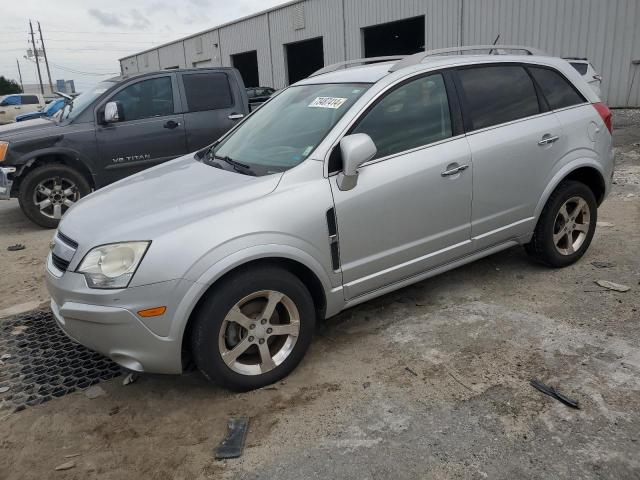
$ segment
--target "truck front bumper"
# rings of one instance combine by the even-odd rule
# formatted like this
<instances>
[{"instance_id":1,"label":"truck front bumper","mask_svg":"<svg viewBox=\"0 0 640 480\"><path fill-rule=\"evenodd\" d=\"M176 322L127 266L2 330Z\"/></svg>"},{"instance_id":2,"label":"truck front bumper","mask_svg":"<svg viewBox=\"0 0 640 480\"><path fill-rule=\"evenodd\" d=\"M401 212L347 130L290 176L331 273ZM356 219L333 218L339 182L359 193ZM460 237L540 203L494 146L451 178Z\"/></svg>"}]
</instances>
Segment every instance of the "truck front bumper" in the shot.
<instances>
[{"instance_id":1,"label":"truck front bumper","mask_svg":"<svg viewBox=\"0 0 640 480\"><path fill-rule=\"evenodd\" d=\"M0 170L0 200L6 200L10 199L12 185L13 181L9 179L9 174L14 173L17 169L14 167L2 167Z\"/></svg>"}]
</instances>

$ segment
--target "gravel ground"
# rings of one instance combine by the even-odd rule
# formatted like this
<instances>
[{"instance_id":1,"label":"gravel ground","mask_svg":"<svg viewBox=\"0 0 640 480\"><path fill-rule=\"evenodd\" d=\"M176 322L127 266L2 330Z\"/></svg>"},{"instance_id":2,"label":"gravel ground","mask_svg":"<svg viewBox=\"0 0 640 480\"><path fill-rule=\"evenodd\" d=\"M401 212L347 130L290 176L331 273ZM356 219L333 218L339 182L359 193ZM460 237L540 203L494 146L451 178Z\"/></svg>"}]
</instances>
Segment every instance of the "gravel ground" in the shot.
<instances>
[{"instance_id":1,"label":"gravel ground","mask_svg":"<svg viewBox=\"0 0 640 480\"><path fill-rule=\"evenodd\" d=\"M315 341L301 366L281 384L244 394L232 394L209 384L197 373L171 377L147 376L126 387L117 379L101 384L106 393L91 400L80 392L0 418L0 479L142 479L182 479L225 478L257 479L344 478L351 479L475 478L640 479L640 214L640 111L615 111L617 162L614 191L599 211L600 226L589 251L576 266L552 271L532 263L518 247L348 310L319 326ZM42 284L42 262L51 233L28 225L14 203L0 204L0 291L2 307L47 299ZM243 457L225 461L213 460L213 448L223 437L228 416L250 416L251 422ZM528 382L536 377L580 401L581 409L576 411L533 389ZM610 280L632 287L623 294L596 286L595 280ZM26 250L10 253L5 247L18 242L26 244ZM72 461L70 470L54 471L55 466ZM612 262L609 268L597 268L592 262Z\"/></svg>"}]
</instances>

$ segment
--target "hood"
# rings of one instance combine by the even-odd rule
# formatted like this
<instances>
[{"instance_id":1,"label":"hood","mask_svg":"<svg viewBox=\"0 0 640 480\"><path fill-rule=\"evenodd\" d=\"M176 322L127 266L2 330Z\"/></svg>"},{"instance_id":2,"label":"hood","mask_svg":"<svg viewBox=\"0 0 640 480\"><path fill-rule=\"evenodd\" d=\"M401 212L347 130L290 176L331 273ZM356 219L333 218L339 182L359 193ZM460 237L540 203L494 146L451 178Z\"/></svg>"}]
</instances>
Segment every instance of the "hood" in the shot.
<instances>
[{"instance_id":1,"label":"hood","mask_svg":"<svg viewBox=\"0 0 640 480\"><path fill-rule=\"evenodd\" d=\"M65 214L59 226L59 230L85 248L118 241L149 240L191 224L224 210L231 209L266 195L275 189L282 174L254 177L219 169L199 162L190 154L131 176L93 193L81 200Z\"/></svg>"},{"instance_id":2,"label":"hood","mask_svg":"<svg viewBox=\"0 0 640 480\"><path fill-rule=\"evenodd\" d=\"M31 120L23 121L0 126L0 140L9 140L20 135L24 135L25 139L36 138L59 132L60 126L54 121L43 118L38 118Z\"/></svg>"}]
</instances>

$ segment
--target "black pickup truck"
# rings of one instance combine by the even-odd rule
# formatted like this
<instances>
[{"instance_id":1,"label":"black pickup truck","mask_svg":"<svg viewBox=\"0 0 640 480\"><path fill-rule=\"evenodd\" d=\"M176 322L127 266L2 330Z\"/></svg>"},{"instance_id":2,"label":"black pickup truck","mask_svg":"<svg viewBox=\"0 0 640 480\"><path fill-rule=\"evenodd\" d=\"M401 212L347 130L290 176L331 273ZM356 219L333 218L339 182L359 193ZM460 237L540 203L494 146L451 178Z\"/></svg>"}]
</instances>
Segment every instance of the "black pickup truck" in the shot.
<instances>
[{"instance_id":1,"label":"black pickup truck","mask_svg":"<svg viewBox=\"0 0 640 480\"><path fill-rule=\"evenodd\" d=\"M62 215L71 205L94 190L149 167L199 149L213 142L249 113L247 93L239 72L232 68L213 68L164 71L116 78L104 81L67 103L59 115L51 119L39 119L0 126L0 199L18 198L23 212L36 224L51 228L56 227Z\"/></svg>"}]
</instances>

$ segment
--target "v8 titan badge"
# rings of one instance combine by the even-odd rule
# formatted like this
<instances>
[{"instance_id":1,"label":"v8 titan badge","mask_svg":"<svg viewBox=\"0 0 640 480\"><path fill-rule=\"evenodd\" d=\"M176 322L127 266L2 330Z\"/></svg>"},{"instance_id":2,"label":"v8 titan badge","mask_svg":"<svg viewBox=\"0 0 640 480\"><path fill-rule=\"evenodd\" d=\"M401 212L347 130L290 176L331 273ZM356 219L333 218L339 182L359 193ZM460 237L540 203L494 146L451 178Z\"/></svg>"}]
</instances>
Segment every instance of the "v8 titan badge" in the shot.
<instances>
[{"instance_id":1,"label":"v8 titan badge","mask_svg":"<svg viewBox=\"0 0 640 480\"><path fill-rule=\"evenodd\" d=\"M343 104L347 101L347 98L333 97L316 97L307 107L318 108L322 108L337 109Z\"/></svg>"}]
</instances>

